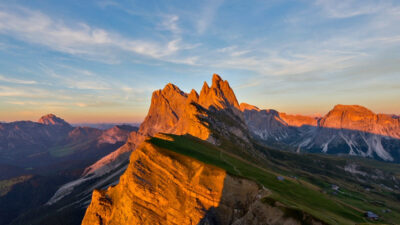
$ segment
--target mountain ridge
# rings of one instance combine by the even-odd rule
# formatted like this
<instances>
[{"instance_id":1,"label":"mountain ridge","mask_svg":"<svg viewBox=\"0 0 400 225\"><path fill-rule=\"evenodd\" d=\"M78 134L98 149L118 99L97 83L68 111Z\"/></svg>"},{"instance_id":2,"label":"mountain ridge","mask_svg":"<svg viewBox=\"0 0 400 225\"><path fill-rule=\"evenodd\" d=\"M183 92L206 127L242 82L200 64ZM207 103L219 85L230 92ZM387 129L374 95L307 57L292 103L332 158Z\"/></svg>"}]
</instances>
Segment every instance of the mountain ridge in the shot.
<instances>
[{"instance_id":1,"label":"mountain ridge","mask_svg":"<svg viewBox=\"0 0 400 225\"><path fill-rule=\"evenodd\" d=\"M290 115L273 110L254 110L254 107L247 106L242 108L248 126L254 136L260 139L267 144L278 145L282 147L285 145L290 149L297 151L306 151L335 154L342 154L355 155L389 161L400 162L400 157L396 149L400 148L400 120L390 115L375 113L365 107L357 105L346 105L338 104L325 115L319 118L299 115Z\"/></svg>"},{"instance_id":2,"label":"mountain ridge","mask_svg":"<svg viewBox=\"0 0 400 225\"><path fill-rule=\"evenodd\" d=\"M235 163L238 158L250 160L255 164L267 162L271 154L277 154L267 148L260 147L259 143L266 145L280 143L291 147L293 151L310 152L323 152L326 140L330 141L326 148L326 153L339 154L332 151L335 141L330 140L333 134L336 138L342 138L343 134L354 135L345 131L336 134L335 128L317 128L322 118L287 114L272 110L263 110L245 103L239 104L235 95L228 82L223 80L219 75L213 74L211 87L205 81L199 95L194 89L187 94L170 82L161 89L153 92L151 102L147 116L138 129L129 133L126 143L116 150L86 168L79 178L61 186L49 201L42 208L42 221L52 221L54 215L62 214L77 220L91 201L93 205L86 213L91 215L86 223L90 223L100 215L102 221L107 221L112 224L109 216L113 207L122 216L130 211L123 204L116 203L131 182L143 191L136 203L144 205L145 209L150 209L149 205L168 204L168 196L159 201L152 193L152 187L167 185L163 179L153 179L151 171L160 169L159 165L169 162L161 171L167 175L160 177L168 177L175 172L173 166L184 167L193 173L197 170L192 167L195 163L184 156L166 153L166 159L155 162L152 160L158 157L159 151L154 151L150 154L153 158L146 159L146 154L141 154L151 149L155 146L148 143L149 139L160 138L171 142L165 146L171 150L180 152L193 145L211 154L212 158L205 161L211 164L217 162L232 173L240 177L246 170L246 166L239 171ZM251 218L252 210L249 205L242 203L246 206L239 210L250 212L244 217L234 214L234 204L226 205L233 216L238 221L255 221L261 218ZM196 218L203 218L207 223L225 214L220 214L216 217L201 212ZM195 201L190 196L195 193L208 195L207 191L189 192L188 202L175 199L182 204L191 204ZM181 143L189 145L175 146L172 140L179 137L186 139ZM190 186L178 185L174 188L179 192L186 193ZM220 147L225 149L217 154L206 149L212 146ZM343 167L345 171L357 172L359 167L351 165ZM194 182L199 177L192 174L185 180ZM257 202L257 210L265 210L264 205ZM273 175L269 175L269 181L274 186L273 180L278 179ZM111 139L105 134L102 138L111 142L116 139ZM179 163L175 160L182 157L186 163ZM196 206L187 210L199 213ZM167 193L169 190L159 190L157 194ZM245 192L242 186L235 193ZM175 218L181 221L187 221L188 218ZM313 217L313 224L321 224ZM148 214L141 214L142 219L147 216L152 217ZM274 162L275 168L283 165ZM75 132L83 132L86 130L81 128ZM301 214L309 219L310 214ZM130 195L124 201L130 202ZM150 219L150 224L158 219ZM272 204L273 211L278 209ZM179 216L173 213L171 218ZM227 155L234 157L227 160ZM123 173L124 180L119 179ZM211 214L217 213L211 209ZM109 133L116 133L110 129ZM245 183L246 179L239 182ZM197 142L203 143L197 146ZM140 155L141 159L135 158ZM254 167L259 168L260 164Z\"/></svg>"}]
</instances>

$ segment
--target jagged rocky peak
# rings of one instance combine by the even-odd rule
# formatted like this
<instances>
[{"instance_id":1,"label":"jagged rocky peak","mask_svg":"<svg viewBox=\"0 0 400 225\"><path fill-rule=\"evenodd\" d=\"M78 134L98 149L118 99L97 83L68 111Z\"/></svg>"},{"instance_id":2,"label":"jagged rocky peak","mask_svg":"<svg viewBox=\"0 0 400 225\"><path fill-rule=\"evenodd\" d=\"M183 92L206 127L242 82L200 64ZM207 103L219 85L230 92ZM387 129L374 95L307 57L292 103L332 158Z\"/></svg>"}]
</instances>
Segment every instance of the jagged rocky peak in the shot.
<instances>
[{"instance_id":1,"label":"jagged rocky peak","mask_svg":"<svg viewBox=\"0 0 400 225\"><path fill-rule=\"evenodd\" d=\"M72 126L69 124L64 120L60 118L53 114L48 114L43 116L38 120L38 124L39 123L47 125L68 126Z\"/></svg>"},{"instance_id":2,"label":"jagged rocky peak","mask_svg":"<svg viewBox=\"0 0 400 225\"><path fill-rule=\"evenodd\" d=\"M218 74L214 74L212 80L212 84L210 88L206 82L205 82L199 96L199 104L206 108L208 108L211 106L221 109L232 107L240 109L239 104L234 93L229 84L228 81L222 79Z\"/></svg>"},{"instance_id":3,"label":"jagged rocky peak","mask_svg":"<svg viewBox=\"0 0 400 225\"><path fill-rule=\"evenodd\" d=\"M152 96L150 108L146 117L144 121L140 126L139 133L145 136L153 135L158 132L171 132L171 130L177 123L183 114L185 110L185 103L188 97L188 95L182 91L176 86L173 84L169 83L161 90L154 91Z\"/></svg>"},{"instance_id":4,"label":"jagged rocky peak","mask_svg":"<svg viewBox=\"0 0 400 225\"><path fill-rule=\"evenodd\" d=\"M229 108L238 111L240 107L235 95L228 82L221 79L220 75L214 74L212 80L212 84L210 88L206 82L205 82L200 94L200 96L194 89L188 94L179 89L178 87L173 84L169 83L161 90L153 92L150 109L147 116L139 129L139 133L148 136L160 132L168 132L178 134L190 133L199 135L195 130L202 130L200 138L205 139L209 135L205 128L197 118L198 114L202 114L198 110L192 103L199 105L204 108L208 109L212 106L217 109L224 109Z\"/></svg>"},{"instance_id":5,"label":"jagged rocky peak","mask_svg":"<svg viewBox=\"0 0 400 225\"><path fill-rule=\"evenodd\" d=\"M198 102L199 98L199 96L197 92L193 89L192 89L188 96L188 99L189 101Z\"/></svg>"}]
</instances>

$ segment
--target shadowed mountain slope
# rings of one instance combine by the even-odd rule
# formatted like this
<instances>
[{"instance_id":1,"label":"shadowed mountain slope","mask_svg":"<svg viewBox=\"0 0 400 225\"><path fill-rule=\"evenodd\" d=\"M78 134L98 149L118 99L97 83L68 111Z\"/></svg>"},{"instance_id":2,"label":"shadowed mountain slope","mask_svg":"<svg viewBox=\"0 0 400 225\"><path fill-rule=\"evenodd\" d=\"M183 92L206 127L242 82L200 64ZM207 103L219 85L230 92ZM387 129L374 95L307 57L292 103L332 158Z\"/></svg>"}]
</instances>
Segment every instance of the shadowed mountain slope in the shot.
<instances>
[{"instance_id":1,"label":"shadowed mountain slope","mask_svg":"<svg viewBox=\"0 0 400 225\"><path fill-rule=\"evenodd\" d=\"M337 105L322 118L312 118L312 117L289 115L272 110L261 110L247 106L242 108L248 128L252 133L254 137L261 140L268 145L296 151L327 153L332 154L343 154L373 158L386 161L400 162L400 120L392 116L384 114L376 114L364 107L356 105Z\"/></svg>"}]
</instances>

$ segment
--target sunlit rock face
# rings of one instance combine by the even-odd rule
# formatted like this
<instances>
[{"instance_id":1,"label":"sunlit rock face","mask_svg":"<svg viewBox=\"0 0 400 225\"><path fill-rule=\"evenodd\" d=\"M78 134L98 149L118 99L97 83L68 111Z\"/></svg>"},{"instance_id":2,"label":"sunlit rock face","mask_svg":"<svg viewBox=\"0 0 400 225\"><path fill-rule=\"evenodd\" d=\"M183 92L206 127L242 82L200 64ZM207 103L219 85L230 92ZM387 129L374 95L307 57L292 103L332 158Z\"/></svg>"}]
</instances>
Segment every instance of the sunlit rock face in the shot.
<instances>
[{"instance_id":1,"label":"sunlit rock face","mask_svg":"<svg viewBox=\"0 0 400 225\"><path fill-rule=\"evenodd\" d=\"M219 129L217 133L223 133L227 135L230 133L244 140L248 143L248 133L241 131L247 129L236 97L228 82L221 79L220 75L214 74L211 87L205 83L199 95L194 89L189 94L184 92L173 84L169 83L163 89L154 91L152 95L150 108L144 121L140 126L138 131L131 133L126 144L116 151L105 157L86 169L84 175L95 173L102 175L110 170L110 168L114 168L127 160L129 153L147 137L159 133L168 133L180 135L188 134L213 143L217 141L213 135L210 128ZM241 127L227 127L222 121L216 121L209 114L212 112L221 114L225 117L230 118Z\"/></svg>"},{"instance_id":2,"label":"sunlit rock face","mask_svg":"<svg viewBox=\"0 0 400 225\"><path fill-rule=\"evenodd\" d=\"M400 120L389 115L383 114L375 114L370 110L362 106L356 105L336 105L328 114L321 119L320 124L321 127L354 130L361 131L396 138L400 138Z\"/></svg>"},{"instance_id":3,"label":"sunlit rock face","mask_svg":"<svg viewBox=\"0 0 400 225\"><path fill-rule=\"evenodd\" d=\"M224 170L203 163L198 161L154 146L145 142L131 154L129 167L121 177L118 185L109 188L105 191L94 191L91 204L87 210L84 218L82 224L86 225L125 224L197 224L204 216L207 210L213 207L218 207L222 193L224 181L226 174Z\"/></svg>"},{"instance_id":4,"label":"sunlit rock face","mask_svg":"<svg viewBox=\"0 0 400 225\"><path fill-rule=\"evenodd\" d=\"M280 206L272 206L261 201L272 192L250 180L229 175L222 169L153 145L148 142L144 142L131 154L129 167L121 177L119 184L102 191L94 190L91 203L87 210L82 223L84 225L118 225L122 224L133 225L222 225L241 225L245 224L260 225L280 225L284 224L297 225L303 224L299 219L288 216ZM318 225L323 223L310 218L307 224ZM167 136L158 134L157 138L170 138Z\"/></svg>"},{"instance_id":5,"label":"sunlit rock face","mask_svg":"<svg viewBox=\"0 0 400 225\"><path fill-rule=\"evenodd\" d=\"M228 82L221 79L220 75L214 74L212 80L212 84L210 88L205 81L201 91L200 96L198 102L201 105L205 108L210 108L208 107L213 106L219 109L224 109L229 107L233 107L239 109L239 105L235 95Z\"/></svg>"}]
</instances>

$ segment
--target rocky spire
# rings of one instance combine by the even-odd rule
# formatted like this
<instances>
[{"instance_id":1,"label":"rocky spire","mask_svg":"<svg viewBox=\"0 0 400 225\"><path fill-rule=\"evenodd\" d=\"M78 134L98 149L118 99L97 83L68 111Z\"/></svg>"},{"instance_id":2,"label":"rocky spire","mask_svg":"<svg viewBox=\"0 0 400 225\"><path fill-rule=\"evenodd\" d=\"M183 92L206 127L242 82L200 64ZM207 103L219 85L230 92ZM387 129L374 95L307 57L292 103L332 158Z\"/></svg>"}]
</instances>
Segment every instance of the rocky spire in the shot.
<instances>
[{"instance_id":1,"label":"rocky spire","mask_svg":"<svg viewBox=\"0 0 400 225\"><path fill-rule=\"evenodd\" d=\"M205 82L199 96L199 104L206 108L213 106L219 109L223 109L227 108L232 107L239 109L239 105L235 95L228 82L221 79L221 78L218 74L214 74L212 80L212 84L210 88L206 82Z\"/></svg>"}]
</instances>

